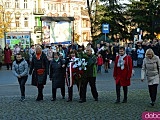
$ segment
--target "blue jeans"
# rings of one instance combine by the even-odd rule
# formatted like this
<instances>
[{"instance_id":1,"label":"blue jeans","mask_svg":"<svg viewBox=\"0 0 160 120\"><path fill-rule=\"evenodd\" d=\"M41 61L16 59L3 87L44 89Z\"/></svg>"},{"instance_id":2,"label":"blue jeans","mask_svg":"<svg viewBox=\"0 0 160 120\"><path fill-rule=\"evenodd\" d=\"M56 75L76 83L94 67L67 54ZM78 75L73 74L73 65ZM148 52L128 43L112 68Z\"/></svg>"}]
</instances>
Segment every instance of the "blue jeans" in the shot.
<instances>
[{"instance_id":1,"label":"blue jeans","mask_svg":"<svg viewBox=\"0 0 160 120\"><path fill-rule=\"evenodd\" d=\"M28 76L22 76L24 77L18 78L19 86L20 86L21 96L25 97L25 84L28 78Z\"/></svg>"}]
</instances>

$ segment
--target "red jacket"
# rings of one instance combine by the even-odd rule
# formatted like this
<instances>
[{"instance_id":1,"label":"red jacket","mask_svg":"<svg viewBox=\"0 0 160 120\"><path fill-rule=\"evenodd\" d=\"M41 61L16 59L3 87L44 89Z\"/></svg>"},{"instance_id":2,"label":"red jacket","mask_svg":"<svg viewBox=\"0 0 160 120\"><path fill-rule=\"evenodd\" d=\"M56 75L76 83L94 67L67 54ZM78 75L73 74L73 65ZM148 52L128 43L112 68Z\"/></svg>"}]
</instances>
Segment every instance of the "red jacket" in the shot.
<instances>
[{"instance_id":1,"label":"red jacket","mask_svg":"<svg viewBox=\"0 0 160 120\"><path fill-rule=\"evenodd\" d=\"M4 62L7 63L12 63L11 59L12 53L13 52L9 49L4 49Z\"/></svg>"},{"instance_id":2,"label":"red jacket","mask_svg":"<svg viewBox=\"0 0 160 120\"><path fill-rule=\"evenodd\" d=\"M97 65L103 65L103 58L101 57L97 57Z\"/></svg>"},{"instance_id":3,"label":"red jacket","mask_svg":"<svg viewBox=\"0 0 160 120\"><path fill-rule=\"evenodd\" d=\"M113 76L115 79L116 84L120 83L121 86L129 86L130 84L130 80L132 73L132 60L130 56L125 56L124 59L125 63L124 61L124 68L122 71L121 68L117 66L118 61L119 57L118 55L115 60L114 71L113 72Z\"/></svg>"}]
</instances>

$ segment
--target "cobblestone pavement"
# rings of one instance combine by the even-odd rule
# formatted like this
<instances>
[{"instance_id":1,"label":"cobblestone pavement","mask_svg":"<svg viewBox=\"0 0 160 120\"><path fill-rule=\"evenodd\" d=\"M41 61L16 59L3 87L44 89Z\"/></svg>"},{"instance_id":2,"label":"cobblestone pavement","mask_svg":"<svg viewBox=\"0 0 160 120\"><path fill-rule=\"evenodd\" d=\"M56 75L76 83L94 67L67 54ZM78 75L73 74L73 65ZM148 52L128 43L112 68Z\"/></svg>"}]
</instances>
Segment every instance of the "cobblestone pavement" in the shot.
<instances>
[{"instance_id":1,"label":"cobblestone pavement","mask_svg":"<svg viewBox=\"0 0 160 120\"><path fill-rule=\"evenodd\" d=\"M19 101L19 96L1 96L0 99L0 120L141 120L141 116L142 112L147 111L160 111L160 96L158 96L157 101L157 102L154 107L151 107L149 103L149 98L148 91L146 90L133 90L129 92L128 99L128 103L124 103L116 104L114 103L116 96L115 97L115 92L111 91L105 92L99 92L99 100L98 102L94 101L90 93L88 91L87 98L87 102L83 103L78 103L78 93L76 93L75 92L73 101L68 103L67 101L63 99L62 100L60 95L57 95L57 100L53 102L49 100L51 99L50 95L46 94L44 96L44 100L39 102L35 101L36 96L34 95L30 95L26 96L26 101L22 102Z\"/></svg>"},{"instance_id":2,"label":"cobblestone pavement","mask_svg":"<svg viewBox=\"0 0 160 120\"><path fill-rule=\"evenodd\" d=\"M114 103L116 98L114 81L112 77L112 69L107 73L102 73L97 76L97 88L99 95L99 101L97 102L93 99L90 91L90 87L88 87L87 98L87 102L83 103L78 103L79 98L76 86L74 86L74 90L73 101L68 103L66 100L62 99L61 100L60 91L58 88L57 95L57 100L53 102L50 101L51 97L51 83L52 82L48 81L44 89L44 100L39 102L35 101L37 93L37 88L30 85L30 76L27 83L26 88L26 101L22 102L19 101L20 97L20 93L18 84L16 79L12 75L11 71L4 70L0 71L0 120L141 120L141 114L145 111L160 111L160 87L158 87L158 91L157 100L155 105L153 108L149 103L150 101L146 82L142 83L139 79L140 75L140 69L136 69L136 75L132 79L132 84L129 88L128 103L124 103L116 104ZM66 93L66 98L68 96ZM123 93L122 98L123 100Z\"/></svg>"}]
</instances>

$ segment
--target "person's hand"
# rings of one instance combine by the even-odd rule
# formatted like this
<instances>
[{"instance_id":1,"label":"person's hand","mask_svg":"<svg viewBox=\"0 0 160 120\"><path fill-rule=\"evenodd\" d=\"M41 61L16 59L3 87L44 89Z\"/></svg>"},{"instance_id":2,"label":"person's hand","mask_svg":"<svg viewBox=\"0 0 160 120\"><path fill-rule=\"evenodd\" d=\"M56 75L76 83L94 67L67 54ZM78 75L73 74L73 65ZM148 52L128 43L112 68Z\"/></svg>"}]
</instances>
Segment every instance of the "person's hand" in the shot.
<instances>
[{"instance_id":1,"label":"person's hand","mask_svg":"<svg viewBox=\"0 0 160 120\"><path fill-rule=\"evenodd\" d=\"M62 66L64 69L65 65L65 64L63 64Z\"/></svg>"},{"instance_id":2,"label":"person's hand","mask_svg":"<svg viewBox=\"0 0 160 120\"><path fill-rule=\"evenodd\" d=\"M143 80L145 79L141 79L141 82L145 81Z\"/></svg>"},{"instance_id":3,"label":"person's hand","mask_svg":"<svg viewBox=\"0 0 160 120\"><path fill-rule=\"evenodd\" d=\"M19 78L21 78L20 74L18 77Z\"/></svg>"}]
</instances>

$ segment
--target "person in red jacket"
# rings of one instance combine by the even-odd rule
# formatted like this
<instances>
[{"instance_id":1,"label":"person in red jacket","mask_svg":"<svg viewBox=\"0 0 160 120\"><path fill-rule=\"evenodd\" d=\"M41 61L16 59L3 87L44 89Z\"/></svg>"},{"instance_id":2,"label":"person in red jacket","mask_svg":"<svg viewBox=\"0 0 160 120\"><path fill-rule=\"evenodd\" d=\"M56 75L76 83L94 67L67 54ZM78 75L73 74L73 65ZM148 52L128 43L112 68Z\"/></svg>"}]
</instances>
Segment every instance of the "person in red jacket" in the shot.
<instances>
[{"instance_id":1,"label":"person in red jacket","mask_svg":"<svg viewBox=\"0 0 160 120\"><path fill-rule=\"evenodd\" d=\"M11 58L12 54L12 50L10 49L8 44L7 43L4 49L4 63L6 64L7 68L8 71L9 69L9 65L11 68L12 71L12 62Z\"/></svg>"},{"instance_id":2,"label":"person in red jacket","mask_svg":"<svg viewBox=\"0 0 160 120\"><path fill-rule=\"evenodd\" d=\"M123 86L124 98L122 103L126 103L127 101L128 86L130 86L130 79L132 75L132 60L130 56L126 55L125 50L125 48L124 47L120 47L119 50L119 55L116 57L114 67L113 76L115 80L116 85L116 89L117 99L115 103L120 103L120 90L121 86Z\"/></svg>"},{"instance_id":3,"label":"person in red jacket","mask_svg":"<svg viewBox=\"0 0 160 120\"><path fill-rule=\"evenodd\" d=\"M103 64L103 59L101 54L99 52L97 59L97 72L100 73L101 73L101 67Z\"/></svg>"}]
</instances>

